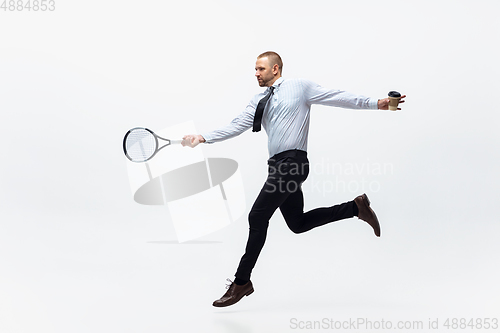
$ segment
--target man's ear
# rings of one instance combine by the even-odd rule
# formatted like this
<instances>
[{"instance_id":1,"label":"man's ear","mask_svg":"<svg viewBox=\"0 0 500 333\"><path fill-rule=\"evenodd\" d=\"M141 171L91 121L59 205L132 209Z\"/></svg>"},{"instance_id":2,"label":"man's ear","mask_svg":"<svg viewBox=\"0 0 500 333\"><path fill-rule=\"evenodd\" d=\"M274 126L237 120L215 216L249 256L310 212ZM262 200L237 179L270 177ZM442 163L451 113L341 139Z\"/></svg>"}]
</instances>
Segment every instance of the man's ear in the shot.
<instances>
[{"instance_id":1,"label":"man's ear","mask_svg":"<svg viewBox=\"0 0 500 333\"><path fill-rule=\"evenodd\" d=\"M276 75L277 75L279 71L279 67L278 64L275 64L273 67L273 74Z\"/></svg>"}]
</instances>

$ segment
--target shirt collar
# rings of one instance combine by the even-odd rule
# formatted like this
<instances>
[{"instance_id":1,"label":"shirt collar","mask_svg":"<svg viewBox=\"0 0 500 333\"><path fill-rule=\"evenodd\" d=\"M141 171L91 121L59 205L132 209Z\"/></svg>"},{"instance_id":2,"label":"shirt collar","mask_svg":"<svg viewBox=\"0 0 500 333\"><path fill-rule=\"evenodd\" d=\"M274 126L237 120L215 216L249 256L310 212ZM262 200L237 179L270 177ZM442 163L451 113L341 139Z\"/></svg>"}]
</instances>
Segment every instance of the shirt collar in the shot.
<instances>
[{"instance_id":1,"label":"shirt collar","mask_svg":"<svg viewBox=\"0 0 500 333\"><path fill-rule=\"evenodd\" d=\"M283 77L281 77L277 79L273 84L274 87L279 87L284 80Z\"/></svg>"}]
</instances>

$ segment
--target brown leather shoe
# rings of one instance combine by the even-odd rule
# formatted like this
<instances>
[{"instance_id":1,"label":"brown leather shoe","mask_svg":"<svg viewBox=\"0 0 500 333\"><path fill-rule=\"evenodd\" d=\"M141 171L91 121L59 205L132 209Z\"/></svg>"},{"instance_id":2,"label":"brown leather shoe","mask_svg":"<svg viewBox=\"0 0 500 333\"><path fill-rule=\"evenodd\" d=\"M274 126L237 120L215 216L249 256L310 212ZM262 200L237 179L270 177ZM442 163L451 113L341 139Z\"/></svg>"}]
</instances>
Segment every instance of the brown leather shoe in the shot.
<instances>
[{"instance_id":1,"label":"brown leather shoe","mask_svg":"<svg viewBox=\"0 0 500 333\"><path fill-rule=\"evenodd\" d=\"M380 238L380 225L377 217L374 211L370 207L370 202L366 194L362 194L364 195L359 196L354 199L359 211L358 218L367 222L374 230L375 235Z\"/></svg>"},{"instance_id":2,"label":"brown leather shoe","mask_svg":"<svg viewBox=\"0 0 500 333\"><path fill-rule=\"evenodd\" d=\"M213 302L213 306L218 307L224 307L232 305L236 303L244 296L248 296L254 292L253 286L251 281L249 281L244 285L238 285L231 281L232 280L226 279L231 283L228 287L227 291L220 299Z\"/></svg>"}]
</instances>

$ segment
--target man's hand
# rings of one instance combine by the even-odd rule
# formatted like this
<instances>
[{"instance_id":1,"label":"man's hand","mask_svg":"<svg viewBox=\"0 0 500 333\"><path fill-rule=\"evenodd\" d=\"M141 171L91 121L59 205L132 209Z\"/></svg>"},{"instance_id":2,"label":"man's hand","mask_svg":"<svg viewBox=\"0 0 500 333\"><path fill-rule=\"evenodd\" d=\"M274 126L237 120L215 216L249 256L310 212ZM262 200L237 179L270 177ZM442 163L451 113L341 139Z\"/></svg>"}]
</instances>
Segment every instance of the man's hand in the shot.
<instances>
[{"instance_id":1,"label":"man's hand","mask_svg":"<svg viewBox=\"0 0 500 333\"><path fill-rule=\"evenodd\" d=\"M186 135L183 137L183 141L181 142L182 146L188 146L193 148L197 146L200 143L204 143L206 140L202 137L204 136L193 134L188 134L190 135Z\"/></svg>"},{"instance_id":2,"label":"man's hand","mask_svg":"<svg viewBox=\"0 0 500 333\"><path fill-rule=\"evenodd\" d=\"M378 102L378 109L381 110L388 110L389 102L389 98L385 98L383 99L379 99ZM403 100L406 96L407 95L402 95L400 99L399 104L406 102ZM401 110L401 108L397 108L397 110Z\"/></svg>"}]
</instances>

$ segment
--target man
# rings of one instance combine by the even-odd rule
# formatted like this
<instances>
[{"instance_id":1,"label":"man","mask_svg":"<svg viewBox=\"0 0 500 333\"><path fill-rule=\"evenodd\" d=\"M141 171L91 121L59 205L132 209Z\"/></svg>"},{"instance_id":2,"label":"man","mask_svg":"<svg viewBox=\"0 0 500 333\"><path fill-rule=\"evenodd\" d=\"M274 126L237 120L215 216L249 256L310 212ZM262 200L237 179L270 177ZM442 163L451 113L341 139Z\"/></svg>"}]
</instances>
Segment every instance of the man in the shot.
<instances>
[{"instance_id":1,"label":"man","mask_svg":"<svg viewBox=\"0 0 500 333\"><path fill-rule=\"evenodd\" d=\"M211 143L225 140L237 136L252 127L254 132L260 131L261 123L268 135L269 163L269 175L249 214L249 235L245 251L235 274L235 278L224 295L212 304L217 307L228 306L237 303L244 295L248 296L254 291L250 276L258 257L265 242L269 220L275 211L279 208L289 228L297 234L331 222L356 216L365 221L372 227L376 236L380 237L380 225L366 194L357 197L352 201L330 207L319 208L303 213L303 194L300 186L309 174L309 163L306 154L311 104L319 104L356 109L375 109L388 110L389 99L375 99L354 95L343 91L326 89L308 80L298 79L285 80L282 76L282 60L276 52L266 52L258 56L255 69L255 75L261 87L267 87L266 91L255 96L243 112L228 125L220 129L201 135L192 134L184 136L183 145L193 147L203 142ZM400 103L405 102L402 95Z\"/></svg>"}]
</instances>

